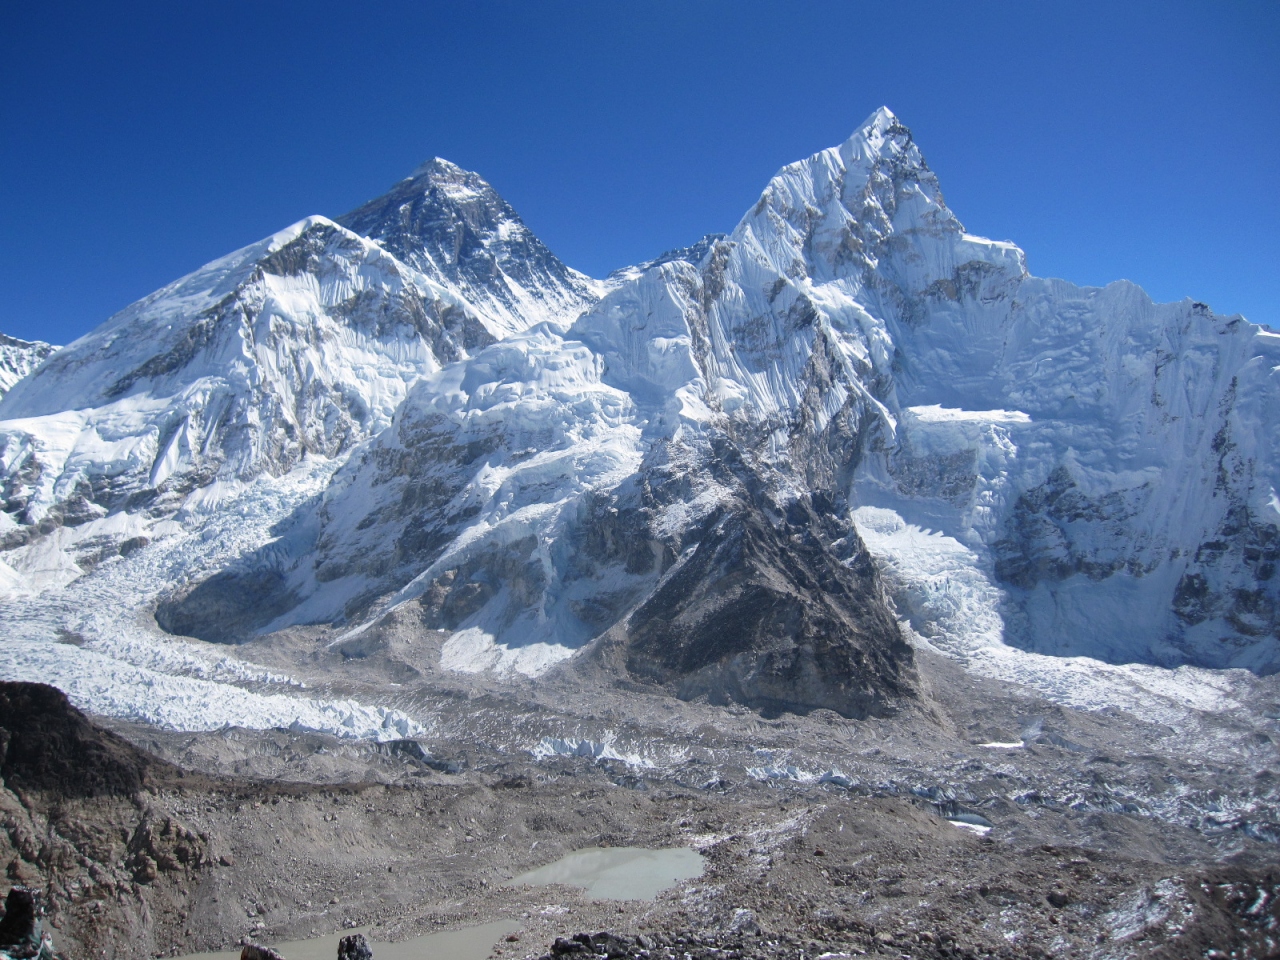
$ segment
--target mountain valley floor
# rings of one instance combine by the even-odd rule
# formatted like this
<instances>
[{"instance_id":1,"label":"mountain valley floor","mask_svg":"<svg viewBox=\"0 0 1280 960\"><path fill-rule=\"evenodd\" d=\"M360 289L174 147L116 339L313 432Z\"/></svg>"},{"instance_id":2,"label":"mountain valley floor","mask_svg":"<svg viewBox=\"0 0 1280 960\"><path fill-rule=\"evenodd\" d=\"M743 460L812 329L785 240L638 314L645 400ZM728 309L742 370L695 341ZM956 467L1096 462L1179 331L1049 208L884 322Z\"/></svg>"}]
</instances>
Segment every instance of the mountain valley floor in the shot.
<instances>
[{"instance_id":1,"label":"mountain valley floor","mask_svg":"<svg viewBox=\"0 0 1280 960\"><path fill-rule=\"evenodd\" d=\"M495 944L494 957L543 956L555 938L583 931L646 936L648 955L708 958L846 955L930 957L1274 957L1280 938L1276 743L1261 728L1275 703L1259 703L1250 718L1206 713L1171 727L1113 711L1077 711L1049 703L1023 687L968 676L956 663L921 649L917 659L927 699L889 719L850 721L828 711L773 717L633 690L567 671L519 683L440 671L430 638L413 647L393 622L365 641L326 696L355 696L399 683L399 705L436 721L425 739L379 743L285 730L182 733L100 719L76 734L94 748L76 767L137 769L138 783L105 774L95 796L74 797L50 771L66 738L40 749L8 747L3 800L9 877L47 891L53 936L66 955L109 958L178 955L252 941L277 942L359 927L381 942L508 917L520 924L517 941ZM706 859L706 872L648 901L593 901L575 887L505 888L504 880L587 846L695 847ZM342 652L312 632L296 631L244 647L244 655L321 682ZM54 757L28 770L12 765L33 755ZM1275 699L1280 684L1258 681L1259 696ZM39 737L32 724L9 736Z\"/></svg>"}]
</instances>

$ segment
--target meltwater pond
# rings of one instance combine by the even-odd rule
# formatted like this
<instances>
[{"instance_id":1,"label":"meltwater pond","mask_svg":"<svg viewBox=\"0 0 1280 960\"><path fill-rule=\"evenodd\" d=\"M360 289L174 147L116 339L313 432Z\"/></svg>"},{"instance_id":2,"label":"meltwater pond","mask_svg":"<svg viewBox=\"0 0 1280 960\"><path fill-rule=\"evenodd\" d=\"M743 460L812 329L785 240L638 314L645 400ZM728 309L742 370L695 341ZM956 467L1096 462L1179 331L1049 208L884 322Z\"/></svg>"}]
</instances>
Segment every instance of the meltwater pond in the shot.
<instances>
[{"instance_id":1,"label":"meltwater pond","mask_svg":"<svg viewBox=\"0 0 1280 960\"><path fill-rule=\"evenodd\" d=\"M580 849L554 862L508 880L505 886L561 884L585 888L590 898L618 900L648 899L684 880L700 876L705 865L702 856L689 848L652 849L631 847L591 848ZM518 921L506 919L472 927L426 935L396 943L370 942L376 960L486 960L495 942L520 927ZM367 932L362 929L344 931L307 940L269 943L287 960L334 960L339 939L346 933ZM177 960L239 960L238 950L188 955Z\"/></svg>"},{"instance_id":2,"label":"meltwater pond","mask_svg":"<svg viewBox=\"0 0 1280 960\"><path fill-rule=\"evenodd\" d=\"M507 886L562 884L585 888L590 896L597 899L649 899L682 880L694 878L702 874L704 862L700 854L688 848L653 849L630 847L592 847L578 850L552 863L520 875L508 881Z\"/></svg>"}]
</instances>

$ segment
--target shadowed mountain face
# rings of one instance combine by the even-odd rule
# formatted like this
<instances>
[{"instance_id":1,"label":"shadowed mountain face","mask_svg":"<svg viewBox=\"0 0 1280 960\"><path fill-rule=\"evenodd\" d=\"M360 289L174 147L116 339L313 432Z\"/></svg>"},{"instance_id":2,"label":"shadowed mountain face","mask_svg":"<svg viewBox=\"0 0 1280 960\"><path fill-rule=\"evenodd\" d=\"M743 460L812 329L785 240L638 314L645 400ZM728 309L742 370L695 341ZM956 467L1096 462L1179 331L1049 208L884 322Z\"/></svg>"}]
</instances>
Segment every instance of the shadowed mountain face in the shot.
<instances>
[{"instance_id":1,"label":"shadowed mountain face","mask_svg":"<svg viewBox=\"0 0 1280 960\"><path fill-rule=\"evenodd\" d=\"M916 693L912 653L886 604L883 590L866 550L846 541L854 556L844 558L832 548L832 533L810 501L798 500L777 513L766 505L736 504L708 518L708 528L684 560L665 575L653 592L602 641L601 657L607 659L611 643L622 647L618 655L631 679L665 685L683 699L707 698L711 703L741 703L770 715L824 708L849 717L885 716Z\"/></svg>"},{"instance_id":2,"label":"shadowed mountain face","mask_svg":"<svg viewBox=\"0 0 1280 960\"><path fill-rule=\"evenodd\" d=\"M94 726L60 691L44 684L0 682L0 776L10 789L44 793L63 798L110 796L132 797L141 789L150 770L168 767L117 736Z\"/></svg>"}]
</instances>

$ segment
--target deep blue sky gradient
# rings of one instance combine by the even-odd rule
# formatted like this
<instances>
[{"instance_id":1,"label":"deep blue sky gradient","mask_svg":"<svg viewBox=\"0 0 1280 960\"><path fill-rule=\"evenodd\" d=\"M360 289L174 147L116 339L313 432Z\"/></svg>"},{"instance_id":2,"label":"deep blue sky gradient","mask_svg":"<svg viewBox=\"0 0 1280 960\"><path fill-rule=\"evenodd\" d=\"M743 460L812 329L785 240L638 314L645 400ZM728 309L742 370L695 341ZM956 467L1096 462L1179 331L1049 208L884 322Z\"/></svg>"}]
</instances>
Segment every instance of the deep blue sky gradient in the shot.
<instances>
[{"instance_id":1,"label":"deep blue sky gradient","mask_svg":"<svg viewBox=\"0 0 1280 960\"><path fill-rule=\"evenodd\" d=\"M208 261L315 212L335 216L383 192L427 157L441 155L487 177L563 260L595 276L734 225L779 166L840 142L878 105L887 104L911 127L957 215L972 232L1019 243L1033 272L1093 285L1128 277L1162 301L1189 296L1280 328L1280 2L1045 3L1041 2L605 2L198 2L50 4L16 0L0 8L0 331L23 337L68 342L131 301Z\"/></svg>"}]
</instances>

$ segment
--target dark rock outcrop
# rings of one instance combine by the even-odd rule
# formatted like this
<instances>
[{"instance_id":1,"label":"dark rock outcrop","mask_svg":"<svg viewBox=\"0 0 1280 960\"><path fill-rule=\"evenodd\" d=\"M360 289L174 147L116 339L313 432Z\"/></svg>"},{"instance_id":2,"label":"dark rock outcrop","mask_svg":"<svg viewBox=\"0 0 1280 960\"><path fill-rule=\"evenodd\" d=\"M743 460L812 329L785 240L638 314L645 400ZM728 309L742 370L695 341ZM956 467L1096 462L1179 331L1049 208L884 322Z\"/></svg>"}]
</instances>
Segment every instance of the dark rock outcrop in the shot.
<instances>
[{"instance_id":1,"label":"dark rock outcrop","mask_svg":"<svg viewBox=\"0 0 1280 960\"><path fill-rule=\"evenodd\" d=\"M187 589L177 591L158 600L155 612L156 623L168 633L194 637L208 642L235 643L251 639L255 632L297 603L299 598L289 589L278 571L246 568L222 571Z\"/></svg>"},{"instance_id":2,"label":"dark rock outcrop","mask_svg":"<svg viewBox=\"0 0 1280 960\"><path fill-rule=\"evenodd\" d=\"M5 903L4 915L0 920L0 957L4 960L56 960L51 940L43 931L43 910L37 893L24 886L15 886L9 891Z\"/></svg>"},{"instance_id":3,"label":"dark rock outcrop","mask_svg":"<svg viewBox=\"0 0 1280 960\"><path fill-rule=\"evenodd\" d=\"M884 602L874 567L863 549L860 561L846 566L816 532L823 525L808 503L796 502L784 517L771 519L762 511L745 508L723 514L689 556L630 617L624 626L626 668L632 677L671 686L683 700L705 696L713 702L735 701L770 714L826 708L852 718L888 713L893 699L913 694L912 653Z\"/></svg>"},{"instance_id":4,"label":"dark rock outcrop","mask_svg":"<svg viewBox=\"0 0 1280 960\"><path fill-rule=\"evenodd\" d=\"M337 960L372 960L373 953L363 935L355 934L341 938L338 949Z\"/></svg>"},{"instance_id":5,"label":"dark rock outcrop","mask_svg":"<svg viewBox=\"0 0 1280 960\"><path fill-rule=\"evenodd\" d=\"M374 239L395 256L460 294L502 325L516 331L550 315L570 319L596 299L582 277L569 269L527 228L517 213L482 177L438 157L426 163L384 195L338 218L338 222L355 232ZM529 314L530 307L542 315Z\"/></svg>"},{"instance_id":6,"label":"dark rock outcrop","mask_svg":"<svg viewBox=\"0 0 1280 960\"><path fill-rule=\"evenodd\" d=\"M46 792L62 798L135 795L144 785L149 773L169 767L113 734L94 726L58 689L42 684L19 682L0 682L0 776L11 789Z\"/></svg>"}]
</instances>

